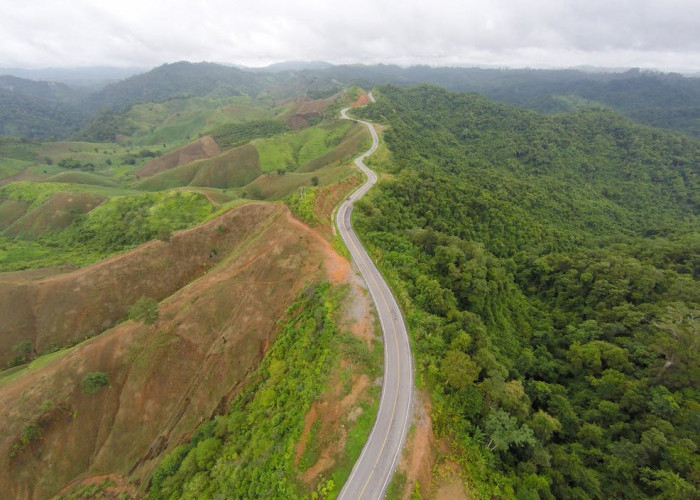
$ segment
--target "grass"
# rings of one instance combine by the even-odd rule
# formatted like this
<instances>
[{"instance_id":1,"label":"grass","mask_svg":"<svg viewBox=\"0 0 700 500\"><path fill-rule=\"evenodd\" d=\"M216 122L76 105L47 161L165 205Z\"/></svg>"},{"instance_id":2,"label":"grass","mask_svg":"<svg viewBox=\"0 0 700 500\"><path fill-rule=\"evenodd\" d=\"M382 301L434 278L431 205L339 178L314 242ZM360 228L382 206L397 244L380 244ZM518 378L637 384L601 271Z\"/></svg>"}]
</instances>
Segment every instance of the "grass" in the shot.
<instances>
[{"instance_id":1,"label":"grass","mask_svg":"<svg viewBox=\"0 0 700 500\"><path fill-rule=\"evenodd\" d=\"M162 234L194 226L209 219L216 209L203 194L184 191L161 193L144 193L113 197L80 218L76 218L73 224L62 231L46 234L35 241L30 241L0 236L0 271L10 271L69 264L84 266L118 252L132 248Z\"/></svg>"},{"instance_id":2,"label":"grass","mask_svg":"<svg viewBox=\"0 0 700 500\"><path fill-rule=\"evenodd\" d=\"M359 457L374 424L378 407L379 394L378 387L374 386L371 391L372 393L372 403L361 405L363 410L362 414L357 419L355 425L350 428L348 432L348 437L343 455L332 475L334 487L329 497L333 498L338 495L350 474L355 463Z\"/></svg>"},{"instance_id":3,"label":"grass","mask_svg":"<svg viewBox=\"0 0 700 500\"><path fill-rule=\"evenodd\" d=\"M327 153L339 144L347 131L352 125L348 122L333 121L305 129L276 136L272 138L257 140L253 142L259 152L261 169L264 172L275 172L280 169L288 171L295 171L312 160Z\"/></svg>"},{"instance_id":4,"label":"grass","mask_svg":"<svg viewBox=\"0 0 700 500\"><path fill-rule=\"evenodd\" d=\"M38 207L50 198L57 193L87 193L99 196L108 197L121 196L138 193L135 191L118 187L112 187L82 184L71 184L56 182L40 182L42 183L22 181L10 184L0 187L0 199L7 199L29 203L29 210Z\"/></svg>"},{"instance_id":5,"label":"grass","mask_svg":"<svg viewBox=\"0 0 700 500\"><path fill-rule=\"evenodd\" d=\"M312 187L311 179L316 176L319 180L319 186L323 186L336 183L348 175L350 171L348 167L342 165L338 166L325 168L315 172L307 172L305 173L293 172L282 175L275 173L269 173L261 175L251 183L246 186L245 189L255 194L254 198L269 200L280 200L302 188Z\"/></svg>"},{"instance_id":6,"label":"grass","mask_svg":"<svg viewBox=\"0 0 700 500\"><path fill-rule=\"evenodd\" d=\"M19 173L29 166L34 164L30 161L10 158L2 158L0 161L0 179L6 178Z\"/></svg>"},{"instance_id":7,"label":"grass","mask_svg":"<svg viewBox=\"0 0 700 500\"><path fill-rule=\"evenodd\" d=\"M118 181L109 177L104 176L87 172L75 171L62 171L52 176L45 179L45 182L53 182L65 184L83 184L99 186L116 188L120 187Z\"/></svg>"},{"instance_id":8,"label":"grass","mask_svg":"<svg viewBox=\"0 0 700 500\"><path fill-rule=\"evenodd\" d=\"M272 116L264 104L247 97L210 98L204 97L196 97L185 99L176 99L162 103L150 103L133 106L125 116L126 121L136 130L127 140L127 144L140 145L155 145L165 143L171 148L184 144L202 135L207 135L213 128L226 123L237 123L268 118Z\"/></svg>"},{"instance_id":9,"label":"grass","mask_svg":"<svg viewBox=\"0 0 700 500\"><path fill-rule=\"evenodd\" d=\"M70 348L61 349L57 351L39 356L27 365L25 365L0 372L0 386L27 374L38 370L54 360L60 359L69 353L74 347L68 347Z\"/></svg>"},{"instance_id":10,"label":"grass","mask_svg":"<svg viewBox=\"0 0 700 500\"><path fill-rule=\"evenodd\" d=\"M155 191L190 185L194 186L219 188L224 189L244 186L257 178L261 174L256 149L248 144L228 151L218 156L189 163L161 172L136 183L135 187L144 190Z\"/></svg>"},{"instance_id":11,"label":"grass","mask_svg":"<svg viewBox=\"0 0 700 500\"><path fill-rule=\"evenodd\" d=\"M39 142L34 140L30 140L22 138L0 136L0 158L5 159L10 159L30 161L36 161L37 158L36 153L39 147Z\"/></svg>"},{"instance_id":12,"label":"grass","mask_svg":"<svg viewBox=\"0 0 700 500\"><path fill-rule=\"evenodd\" d=\"M407 479L405 472L401 471L396 471L394 475L387 488L384 499L387 500L398 500L402 498L406 483Z\"/></svg>"},{"instance_id":13,"label":"grass","mask_svg":"<svg viewBox=\"0 0 700 500\"><path fill-rule=\"evenodd\" d=\"M294 449L304 426L305 416L312 402L322 390L335 354L331 347L338 330L331 318L333 308L338 306L330 302L329 284L320 284L308 288L288 310L281 332L247 384L231 405L229 414L203 424L189 442L177 448L162 461L154 474L149 498L182 497L185 490L189 497L266 498L297 498L304 495L297 484L294 463Z\"/></svg>"}]
</instances>

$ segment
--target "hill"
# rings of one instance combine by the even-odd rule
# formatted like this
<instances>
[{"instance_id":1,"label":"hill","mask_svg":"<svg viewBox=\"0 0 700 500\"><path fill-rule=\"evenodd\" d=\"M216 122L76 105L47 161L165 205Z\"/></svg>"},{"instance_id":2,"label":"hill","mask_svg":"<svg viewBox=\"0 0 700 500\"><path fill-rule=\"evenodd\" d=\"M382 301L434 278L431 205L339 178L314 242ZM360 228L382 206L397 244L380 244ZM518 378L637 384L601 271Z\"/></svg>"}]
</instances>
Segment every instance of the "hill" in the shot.
<instances>
[{"instance_id":1,"label":"hill","mask_svg":"<svg viewBox=\"0 0 700 500\"><path fill-rule=\"evenodd\" d=\"M494 100L547 113L569 111L583 107L601 105L611 108L641 123L682 132L696 138L700 137L700 78L633 69L625 72L563 70L455 68L416 66L405 68L389 65L366 66L362 65L328 67L320 73L325 79L348 82L367 88L382 84L406 86L422 84L434 84L453 91L478 92Z\"/></svg>"},{"instance_id":2,"label":"hill","mask_svg":"<svg viewBox=\"0 0 700 500\"><path fill-rule=\"evenodd\" d=\"M38 82L6 75L0 77L0 135L13 136L21 136L46 139L53 137L64 138L73 133L86 124L88 119L88 114L76 108L78 102L83 98L84 94L63 84L52 82Z\"/></svg>"},{"instance_id":3,"label":"hill","mask_svg":"<svg viewBox=\"0 0 700 500\"><path fill-rule=\"evenodd\" d=\"M257 150L253 145L244 145L208 159L199 160L166 170L140 181L136 185L139 189L150 190L160 190L183 186L213 187L223 189L244 186L258 177L262 173Z\"/></svg>"},{"instance_id":4,"label":"hill","mask_svg":"<svg viewBox=\"0 0 700 500\"><path fill-rule=\"evenodd\" d=\"M34 325L17 331L25 338L28 333L37 351L83 334L86 327L103 333L75 347L41 358L25 369L0 378L0 412L3 416L4 430L0 443L0 488L13 498L43 498L52 496L78 478L109 475L136 486L152 477L156 459L189 437L201 421L226 408L243 386L246 374L254 368L279 332L278 321L301 290L328 275L322 265L331 250L321 238L291 219L281 205L255 204L237 208L198 228L175 234L169 243L154 242L117 257L74 272L43 279L15 275L0 284L4 307L16 307L11 317ZM127 307L143 294L158 299L159 318L153 326L122 320ZM84 381L89 373L104 373L108 383L87 391ZM321 387L312 376L306 382Z\"/></svg>"},{"instance_id":5,"label":"hill","mask_svg":"<svg viewBox=\"0 0 700 500\"><path fill-rule=\"evenodd\" d=\"M386 83L404 86L429 83L453 90L478 92L498 101L547 113L569 111L587 106L606 106L642 123L678 131L700 138L700 78L638 70L619 72L567 70L522 70L467 68L434 68L423 66L404 68L388 65L367 65L283 64L264 69L237 68L209 63L178 62L164 65L94 90L68 88L62 84L4 78L7 83L0 85L0 97L3 103L3 134L45 138L53 136L65 138L86 126L91 119L96 121L78 136L95 140L113 140L115 128L124 128L121 115L135 105L193 98L221 99L236 96L258 97L270 100L285 99L304 94L313 99L324 99L354 84L367 88ZM8 84L16 89L8 94Z\"/></svg>"},{"instance_id":6,"label":"hill","mask_svg":"<svg viewBox=\"0 0 700 500\"><path fill-rule=\"evenodd\" d=\"M232 67L209 63L199 63L179 62L170 64L165 64L145 73L133 76L125 80L111 84L90 96L86 103L87 107L95 111L101 109L117 110L127 108L137 103L157 102L205 95L215 93L220 96L250 95L254 97L265 88L269 87L273 80L266 76Z\"/></svg>"},{"instance_id":7,"label":"hill","mask_svg":"<svg viewBox=\"0 0 700 500\"><path fill-rule=\"evenodd\" d=\"M195 161L216 156L222 152L215 140L209 136L205 136L183 147L154 159L150 161L140 169L135 172L138 177L147 177L175 167Z\"/></svg>"},{"instance_id":8,"label":"hill","mask_svg":"<svg viewBox=\"0 0 700 500\"><path fill-rule=\"evenodd\" d=\"M547 116L498 104L474 94L451 93L435 87L401 88L385 86L374 92L379 101L365 110L363 116L385 122L387 153L377 155L376 165L391 175L357 207L356 222L360 233L403 301L413 339L419 376L425 377L433 398L433 427L440 438L455 443L450 457L461 465L473 495L531 498L653 498L664 494L693 499L700 485L693 471L697 458L698 430L691 422L700 400L696 381L700 373L695 324L700 307L698 217L698 167L699 141L642 126L601 108Z\"/></svg>"}]
</instances>

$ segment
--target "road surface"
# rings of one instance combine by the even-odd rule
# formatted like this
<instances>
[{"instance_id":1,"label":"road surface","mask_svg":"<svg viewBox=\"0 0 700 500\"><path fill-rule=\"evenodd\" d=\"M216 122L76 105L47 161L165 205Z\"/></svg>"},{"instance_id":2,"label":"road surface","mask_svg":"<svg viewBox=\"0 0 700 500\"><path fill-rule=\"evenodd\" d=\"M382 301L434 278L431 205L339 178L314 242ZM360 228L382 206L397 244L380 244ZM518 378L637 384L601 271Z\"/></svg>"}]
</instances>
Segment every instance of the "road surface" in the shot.
<instances>
[{"instance_id":1,"label":"road surface","mask_svg":"<svg viewBox=\"0 0 700 500\"><path fill-rule=\"evenodd\" d=\"M372 135L372 147L354 162L367 176L367 181L339 207L336 218L338 229L372 296L381 325L384 344L384 367L381 397L375 423L361 454L339 496L338 500L378 500L382 497L397 465L409 425L412 404L413 370L409 340L402 315L394 297L386 283L360 242L351 226L351 216L354 202L365 194L377 181L377 175L365 165L363 159L374 152L378 145L377 133L369 122L354 120L367 126ZM347 114L348 107L340 112L343 118L353 120Z\"/></svg>"}]
</instances>

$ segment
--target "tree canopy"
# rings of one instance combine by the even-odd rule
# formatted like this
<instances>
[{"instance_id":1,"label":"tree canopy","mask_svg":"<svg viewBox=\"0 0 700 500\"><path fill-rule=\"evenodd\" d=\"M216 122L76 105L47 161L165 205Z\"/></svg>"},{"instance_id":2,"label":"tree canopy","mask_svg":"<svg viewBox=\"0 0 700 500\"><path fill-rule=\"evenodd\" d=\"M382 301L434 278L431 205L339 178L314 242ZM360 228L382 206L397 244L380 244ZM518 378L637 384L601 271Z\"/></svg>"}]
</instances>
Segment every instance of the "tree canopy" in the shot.
<instances>
[{"instance_id":1,"label":"tree canopy","mask_svg":"<svg viewBox=\"0 0 700 500\"><path fill-rule=\"evenodd\" d=\"M376 167L392 174L359 203L355 216L357 228L404 303L418 364L433 391L436 432L453 437L475 486L475 495L529 498L694 498L700 488L697 417L700 410L698 336L700 237L698 219L700 141L635 124L611 111L595 108L548 116L497 104L475 94L452 93L429 86L407 89L385 86L374 92L379 101L363 110L364 117L386 123L385 141L390 153Z\"/></svg>"}]
</instances>

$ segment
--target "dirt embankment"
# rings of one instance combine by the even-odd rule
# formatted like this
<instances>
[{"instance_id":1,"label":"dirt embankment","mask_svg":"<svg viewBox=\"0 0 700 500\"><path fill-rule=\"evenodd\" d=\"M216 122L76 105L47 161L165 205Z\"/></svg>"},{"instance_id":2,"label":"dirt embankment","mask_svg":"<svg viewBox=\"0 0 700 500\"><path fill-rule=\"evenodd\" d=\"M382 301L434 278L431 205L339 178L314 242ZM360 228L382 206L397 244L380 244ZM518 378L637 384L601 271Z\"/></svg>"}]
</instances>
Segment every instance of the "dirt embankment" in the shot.
<instances>
[{"instance_id":1,"label":"dirt embankment","mask_svg":"<svg viewBox=\"0 0 700 500\"><path fill-rule=\"evenodd\" d=\"M0 419L4 426L0 438L0 490L10 498L44 498L81 479L109 474L136 485L152 473L156 457L178 444L201 422L225 405L247 373L259 360L277 330L277 321L298 292L310 282L337 274L338 261L326 268L322 264L333 252L327 242L312 230L289 217L287 209L279 205L255 204L241 207L200 228L175 235L170 243L154 242L106 262L67 275L23 284L24 298L45 309L45 321L50 321L49 310L80 309L81 314L73 313L55 322L86 320L91 313L99 316L105 301L135 292L135 296L157 289L162 282L179 283L179 289L160 304L160 319L152 327L128 321L71 349L56 354L39 366L0 382ZM81 381L90 372L106 372L109 385L90 395L82 392ZM217 247L221 263L190 283L180 268L193 261L190 278L211 266L210 249ZM73 302L66 295L85 293Z\"/></svg>"},{"instance_id":2,"label":"dirt embankment","mask_svg":"<svg viewBox=\"0 0 700 500\"><path fill-rule=\"evenodd\" d=\"M135 173L139 177L147 177L166 170L198 160L214 157L221 154L221 149L214 139L210 136L204 136L197 140L162 156L151 160Z\"/></svg>"}]
</instances>

